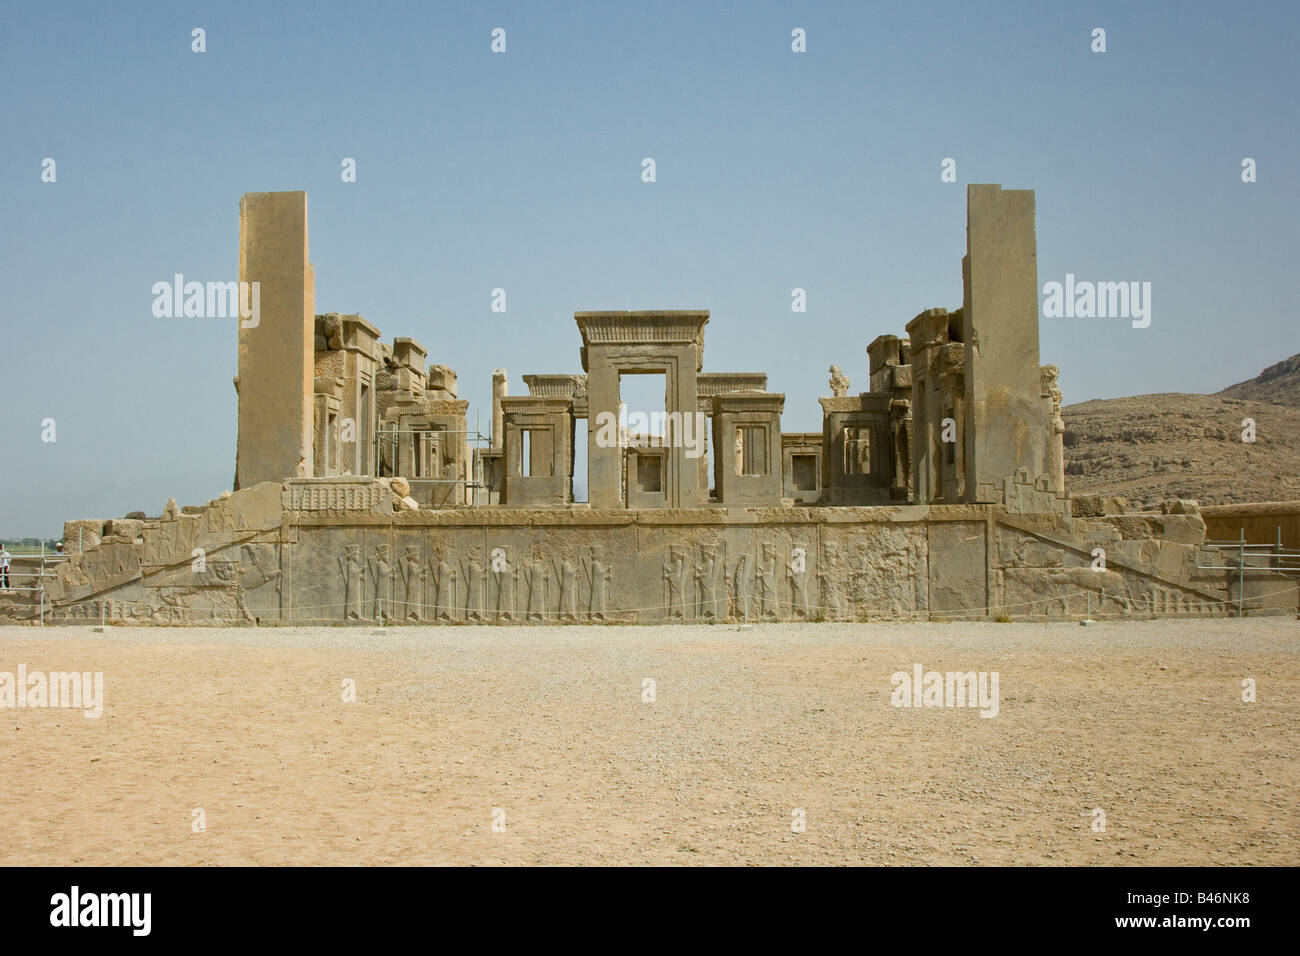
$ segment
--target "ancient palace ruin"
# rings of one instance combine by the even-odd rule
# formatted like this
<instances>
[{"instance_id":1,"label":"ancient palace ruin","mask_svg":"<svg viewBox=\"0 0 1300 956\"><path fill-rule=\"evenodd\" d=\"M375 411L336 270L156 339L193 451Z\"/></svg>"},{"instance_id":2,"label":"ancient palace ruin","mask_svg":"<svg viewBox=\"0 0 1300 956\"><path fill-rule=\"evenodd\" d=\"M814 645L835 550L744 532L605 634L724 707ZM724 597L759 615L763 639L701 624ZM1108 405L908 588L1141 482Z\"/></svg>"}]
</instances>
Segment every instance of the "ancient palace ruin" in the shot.
<instances>
[{"instance_id":1,"label":"ancient palace ruin","mask_svg":"<svg viewBox=\"0 0 1300 956\"><path fill-rule=\"evenodd\" d=\"M766 373L705 370L706 310L575 312L577 358L571 370L524 375L528 395L508 395L506 372L494 372L490 440L476 434L453 372L411 337L388 341L360 314L316 313L305 192L247 193L240 203L239 279L260 288L260 314L238 329L238 433L234 488L200 507L168 504L160 516L70 522L63 537L73 551L41 596L45 620L157 623L562 623L1212 615L1232 612L1239 588L1276 593L1287 581L1269 573L1240 582L1210 546L1195 502L1171 501L1157 512L1128 513L1122 500L1070 497L1064 481L1058 368L1040 364L1034 194L993 185L969 186L962 304L953 311L931 308L867 344L867 390L854 393L848 373L833 365L819 433L782 433L785 395L768 391ZM621 401L620 384L633 374L663 377L663 412L640 418ZM0 616L36 620L35 597L17 596L0 605ZM585 433L587 502L574 502L576 451Z\"/></svg>"}]
</instances>

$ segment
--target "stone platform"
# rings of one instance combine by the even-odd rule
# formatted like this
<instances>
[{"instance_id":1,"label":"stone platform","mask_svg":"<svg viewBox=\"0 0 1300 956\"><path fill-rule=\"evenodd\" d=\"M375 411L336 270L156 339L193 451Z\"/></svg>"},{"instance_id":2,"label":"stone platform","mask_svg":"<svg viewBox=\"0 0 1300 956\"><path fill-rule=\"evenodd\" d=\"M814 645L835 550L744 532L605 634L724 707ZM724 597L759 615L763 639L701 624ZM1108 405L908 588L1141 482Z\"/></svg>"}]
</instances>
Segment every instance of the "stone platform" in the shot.
<instances>
[{"instance_id":1,"label":"stone platform","mask_svg":"<svg viewBox=\"0 0 1300 956\"><path fill-rule=\"evenodd\" d=\"M1224 565L1226 554L1205 546L1205 523L1193 508L1121 515L1016 514L994 505L771 508L696 508L679 510L466 508L393 513L392 492L383 479L337 478L264 483L195 508L144 521L102 523L100 541L60 564L46 591L46 620L167 624L428 622L452 624L734 622L747 620L1044 619L1121 616L1218 615L1236 612L1235 574L1197 568ZM1295 581L1270 573L1247 580L1249 607L1295 611ZM40 614L34 600L8 595L0 600L0 617L31 621Z\"/></svg>"}]
</instances>

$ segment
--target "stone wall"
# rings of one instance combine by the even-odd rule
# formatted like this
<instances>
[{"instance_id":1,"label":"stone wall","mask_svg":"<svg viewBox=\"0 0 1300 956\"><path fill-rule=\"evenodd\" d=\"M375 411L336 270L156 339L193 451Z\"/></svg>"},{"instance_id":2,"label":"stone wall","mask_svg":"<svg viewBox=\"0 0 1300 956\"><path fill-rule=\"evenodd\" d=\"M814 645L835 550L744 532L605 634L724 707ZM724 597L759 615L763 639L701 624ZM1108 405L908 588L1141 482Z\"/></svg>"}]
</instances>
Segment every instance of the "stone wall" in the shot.
<instances>
[{"instance_id":1,"label":"stone wall","mask_svg":"<svg viewBox=\"0 0 1300 956\"><path fill-rule=\"evenodd\" d=\"M456 623L572 623L776 620L1046 619L1236 613L1233 573L1200 567L1226 564L1222 552L1204 547L1205 523L1196 513L1128 514L1082 518L1065 513L1023 515L996 505L696 509L644 511L505 507L392 513L392 493L383 479L342 478L266 483L214 501L190 514L168 510L163 517L134 523L59 565L46 595L47 620L168 624L427 622ZM1296 611L1295 581L1268 572L1251 580L1252 610ZM39 608L21 594L0 596L0 617L34 621Z\"/></svg>"},{"instance_id":2,"label":"stone wall","mask_svg":"<svg viewBox=\"0 0 1300 956\"><path fill-rule=\"evenodd\" d=\"M1219 540L1238 540L1243 533L1247 543L1260 544L1276 544L1280 532L1282 547L1286 549L1300 549L1300 501L1287 501L1201 506L1200 511L1207 525L1208 538Z\"/></svg>"}]
</instances>

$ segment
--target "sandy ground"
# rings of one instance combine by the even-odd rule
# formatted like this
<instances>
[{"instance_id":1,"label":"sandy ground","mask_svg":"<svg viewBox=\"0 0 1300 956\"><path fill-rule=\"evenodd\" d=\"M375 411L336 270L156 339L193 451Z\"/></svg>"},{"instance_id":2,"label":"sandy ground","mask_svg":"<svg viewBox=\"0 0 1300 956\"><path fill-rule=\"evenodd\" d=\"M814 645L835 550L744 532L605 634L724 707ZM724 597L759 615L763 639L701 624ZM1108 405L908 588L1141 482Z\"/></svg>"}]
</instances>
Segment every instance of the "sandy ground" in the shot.
<instances>
[{"instance_id":1,"label":"sandy ground","mask_svg":"<svg viewBox=\"0 0 1300 956\"><path fill-rule=\"evenodd\" d=\"M533 628L305 629L0 628L0 669L103 671L106 703L100 720L69 710L0 708L0 864L1299 864L1300 621L1276 619L1099 624L900 624ZM1001 713L989 720L974 709L892 707L890 675L916 663L938 670L998 671ZM1257 702L1240 699L1246 676L1257 681ZM1106 832L1093 832L1093 807L1105 810ZM795 808L805 811L806 832L791 831ZM356 681L357 701L342 700L344 679ZM655 679L655 702L642 701L645 677ZM206 830L192 829L195 808L204 810ZM492 829L496 809L504 811L504 832Z\"/></svg>"}]
</instances>

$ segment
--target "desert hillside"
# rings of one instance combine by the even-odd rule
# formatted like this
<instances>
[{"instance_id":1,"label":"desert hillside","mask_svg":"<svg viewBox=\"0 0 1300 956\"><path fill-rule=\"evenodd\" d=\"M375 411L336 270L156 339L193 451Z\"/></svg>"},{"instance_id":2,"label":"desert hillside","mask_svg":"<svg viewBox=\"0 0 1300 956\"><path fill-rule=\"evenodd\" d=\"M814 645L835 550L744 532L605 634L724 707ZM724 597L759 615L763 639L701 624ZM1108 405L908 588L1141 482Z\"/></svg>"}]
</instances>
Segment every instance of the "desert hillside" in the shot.
<instances>
[{"instance_id":1,"label":"desert hillside","mask_svg":"<svg viewBox=\"0 0 1300 956\"><path fill-rule=\"evenodd\" d=\"M1293 407L1300 407L1300 353L1266 369L1253 379L1226 388L1216 394L1226 397L1277 404Z\"/></svg>"},{"instance_id":2,"label":"desert hillside","mask_svg":"<svg viewBox=\"0 0 1300 956\"><path fill-rule=\"evenodd\" d=\"M1067 485L1072 493L1127 497L1131 506L1156 506L1166 498L1194 498L1203 504L1300 499L1300 354L1264 370L1259 376L1210 395L1168 393L1084 402L1063 408ZM1251 417L1257 426L1254 444L1242 442L1243 420Z\"/></svg>"}]
</instances>

